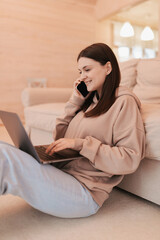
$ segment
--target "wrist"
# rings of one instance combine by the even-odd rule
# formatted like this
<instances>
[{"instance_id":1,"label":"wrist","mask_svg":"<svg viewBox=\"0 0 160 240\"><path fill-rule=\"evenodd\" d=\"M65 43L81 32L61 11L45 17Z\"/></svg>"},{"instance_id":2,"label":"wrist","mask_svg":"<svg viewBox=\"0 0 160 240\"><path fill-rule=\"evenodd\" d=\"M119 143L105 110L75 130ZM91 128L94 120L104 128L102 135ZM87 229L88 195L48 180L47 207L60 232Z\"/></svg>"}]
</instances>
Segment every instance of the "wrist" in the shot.
<instances>
[{"instance_id":1,"label":"wrist","mask_svg":"<svg viewBox=\"0 0 160 240\"><path fill-rule=\"evenodd\" d=\"M83 96L79 96L78 92L77 95L75 91L74 91L71 96L69 101L74 104L80 106L84 103L85 99Z\"/></svg>"},{"instance_id":2,"label":"wrist","mask_svg":"<svg viewBox=\"0 0 160 240\"><path fill-rule=\"evenodd\" d=\"M81 150L83 146L84 139L76 138L75 141L75 150L77 151L81 151Z\"/></svg>"}]
</instances>

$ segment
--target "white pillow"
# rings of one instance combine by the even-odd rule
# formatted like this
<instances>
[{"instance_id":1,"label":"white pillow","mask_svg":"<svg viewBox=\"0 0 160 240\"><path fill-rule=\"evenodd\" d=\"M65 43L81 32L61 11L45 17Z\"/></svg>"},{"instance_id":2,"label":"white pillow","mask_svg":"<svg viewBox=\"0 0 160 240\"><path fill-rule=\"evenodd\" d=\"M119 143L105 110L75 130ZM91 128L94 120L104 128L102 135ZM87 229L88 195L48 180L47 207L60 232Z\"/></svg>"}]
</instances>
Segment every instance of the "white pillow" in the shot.
<instances>
[{"instance_id":1,"label":"white pillow","mask_svg":"<svg viewBox=\"0 0 160 240\"><path fill-rule=\"evenodd\" d=\"M137 74L136 70L137 64L139 60L140 59L133 59L128 61L122 62L120 62L119 65L121 73L121 81L120 85L123 86L125 86L131 89L135 86L136 82L136 78Z\"/></svg>"},{"instance_id":2,"label":"white pillow","mask_svg":"<svg viewBox=\"0 0 160 240\"><path fill-rule=\"evenodd\" d=\"M142 118L144 123L146 134L146 142L145 157L152 159L159 160L160 160L160 137L159 139L160 133L160 108L159 104L150 104L143 103L141 106L141 110Z\"/></svg>"},{"instance_id":3,"label":"white pillow","mask_svg":"<svg viewBox=\"0 0 160 240\"><path fill-rule=\"evenodd\" d=\"M137 67L137 83L135 87L133 88L133 92L137 95L142 102L151 103L160 103L160 59L154 58L156 59L144 59L139 61Z\"/></svg>"}]
</instances>

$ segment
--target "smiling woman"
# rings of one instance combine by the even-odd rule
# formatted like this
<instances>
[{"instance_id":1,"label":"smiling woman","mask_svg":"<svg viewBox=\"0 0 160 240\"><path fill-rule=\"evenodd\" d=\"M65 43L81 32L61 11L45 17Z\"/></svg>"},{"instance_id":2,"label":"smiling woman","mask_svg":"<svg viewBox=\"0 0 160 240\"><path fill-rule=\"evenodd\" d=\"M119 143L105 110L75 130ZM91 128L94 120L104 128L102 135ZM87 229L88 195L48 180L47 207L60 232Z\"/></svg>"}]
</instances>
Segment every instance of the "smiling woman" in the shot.
<instances>
[{"instance_id":1,"label":"smiling woman","mask_svg":"<svg viewBox=\"0 0 160 240\"><path fill-rule=\"evenodd\" d=\"M77 59L80 76L74 83L74 88L73 93L69 101L66 105L65 111L65 115L57 119L56 127L54 133L55 142L51 144L48 150L51 154L62 149L69 148L78 152L87 159L80 161L78 160L65 165L62 170L74 176L89 192L98 205L101 206L108 197L109 192L121 181L124 175L135 171L144 155L145 137L144 129L139 109L140 103L137 97L127 89L123 87L119 87L120 79L120 73L118 63L114 54L110 47L102 43L98 43L87 47L80 52ZM89 93L85 98L77 89L77 85L82 81L86 84Z\"/></svg>"},{"instance_id":2,"label":"smiling woman","mask_svg":"<svg viewBox=\"0 0 160 240\"><path fill-rule=\"evenodd\" d=\"M57 118L56 125L53 135L55 140L48 148L46 152L52 156L52 153L67 149L72 152L79 153L82 157L66 163L54 166L50 165L40 165L34 158L22 151L10 145L3 142L0 143L0 194L11 194L22 197L32 206L44 212L60 217L74 218L81 217L86 217L95 214L109 196L114 186L118 185L123 180L123 175L131 173L135 171L144 155L145 135L142 119L139 109L140 103L137 97L127 89L123 87L119 87L120 77L120 73L118 63L114 54L106 44L98 43L90 46L81 51L78 57L78 68L80 72L80 76L74 83L73 92L65 107L64 115ZM89 94L85 97L78 91L77 86L82 80L86 83Z\"/></svg>"}]
</instances>

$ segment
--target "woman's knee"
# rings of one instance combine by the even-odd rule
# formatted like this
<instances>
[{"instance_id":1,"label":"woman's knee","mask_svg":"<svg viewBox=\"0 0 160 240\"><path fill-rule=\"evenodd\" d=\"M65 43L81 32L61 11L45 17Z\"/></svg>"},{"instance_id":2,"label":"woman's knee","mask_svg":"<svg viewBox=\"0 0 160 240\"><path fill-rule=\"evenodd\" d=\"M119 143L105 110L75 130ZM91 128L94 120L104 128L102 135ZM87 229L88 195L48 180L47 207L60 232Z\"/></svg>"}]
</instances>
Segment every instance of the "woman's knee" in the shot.
<instances>
[{"instance_id":1,"label":"woman's knee","mask_svg":"<svg viewBox=\"0 0 160 240\"><path fill-rule=\"evenodd\" d=\"M8 151L8 149L13 148L14 148L16 147L6 142L2 141L0 141L0 151Z\"/></svg>"},{"instance_id":2,"label":"woman's knee","mask_svg":"<svg viewBox=\"0 0 160 240\"><path fill-rule=\"evenodd\" d=\"M0 144L0 157L4 156L4 157L8 158L10 154L15 148L15 147L7 143L1 141Z\"/></svg>"}]
</instances>

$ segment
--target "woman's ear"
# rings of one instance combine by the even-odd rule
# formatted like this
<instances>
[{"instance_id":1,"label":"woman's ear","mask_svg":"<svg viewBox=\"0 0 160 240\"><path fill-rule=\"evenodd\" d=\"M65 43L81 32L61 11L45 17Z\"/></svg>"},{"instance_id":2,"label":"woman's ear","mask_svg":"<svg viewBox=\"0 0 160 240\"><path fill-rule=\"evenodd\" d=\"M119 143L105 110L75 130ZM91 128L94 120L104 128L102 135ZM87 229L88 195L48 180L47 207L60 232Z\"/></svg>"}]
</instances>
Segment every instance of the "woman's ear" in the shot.
<instances>
[{"instance_id":1,"label":"woman's ear","mask_svg":"<svg viewBox=\"0 0 160 240\"><path fill-rule=\"evenodd\" d=\"M110 63L109 61L105 64L106 66L106 75L109 75L111 73L112 69L111 61Z\"/></svg>"}]
</instances>

